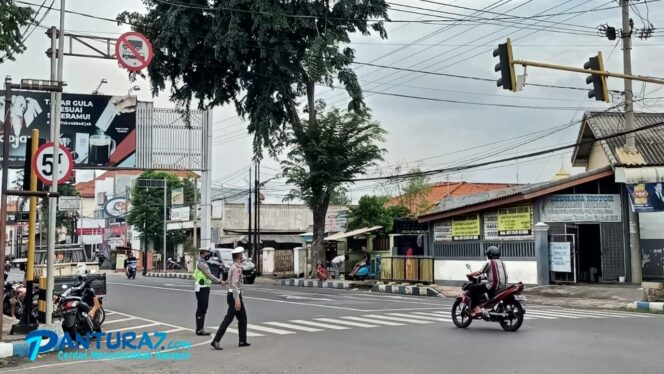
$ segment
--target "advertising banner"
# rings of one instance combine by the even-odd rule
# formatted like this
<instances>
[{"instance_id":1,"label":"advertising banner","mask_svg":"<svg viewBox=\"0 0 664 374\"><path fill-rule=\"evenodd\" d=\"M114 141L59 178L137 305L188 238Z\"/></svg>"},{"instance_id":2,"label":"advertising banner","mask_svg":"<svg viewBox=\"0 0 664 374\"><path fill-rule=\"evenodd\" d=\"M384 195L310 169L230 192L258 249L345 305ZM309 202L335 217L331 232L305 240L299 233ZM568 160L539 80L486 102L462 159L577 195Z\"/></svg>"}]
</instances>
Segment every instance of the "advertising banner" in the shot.
<instances>
[{"instance_id":1,"label":"advertising banner","mask_svg":"<svg viewBox=\"0 0 664 374\"><path fill-rule=\"evenodd\" d=\"M184 204L184 190L181 186L180 188L176 188L172 189L171 194L172 201L172 205L177 206L185 205Z\"/></svg>"},{"instance_id":2,"label":"advertising banner","mask_svg":"<svg viewBox=\"0 0 664 374\"><path fill-rule=\"evenodd\" d=\"M80 243L85 245L100 244L103 242L105 229L106 221L105 219L84 219L86 218L78 220L77 234L79 238Z\"/></svg>"},{"instance_id":3,"label":"advertising banner","mask_svg":"<svg viewBox=\"0 0 664 374\"><path fill-rule=\"evenodd\" d=\"M615 194L570 194L568 195L549 195L542 200L540 219L543 222L622 222L622 207L620 195Z\"/></svg>"},{"instance_id":4,"label":"advertising banner","mask_svg":"<svg viewBox=\"0 0 664 374\"><path fill-rule=\"evenodd\" d=\"M452 219L452 234L453 240L475 240L479 239L480 235L480 223L479 214L475 214Z\"/></svg>"},{"instance_id":5,"label":"advertising banner","mask_svg":"<svg viewBox=\"0 0 664 374\"><path fill-rule=\"evenodd\" d=\"M434 237L433 241L437 242L452 241L452 221L445 221L443 222L433 224Z\"/></svg>"},{"instance_id":6,"label":"advertising banner","mask_svg":"<svg viewBox=\"0 0 664 374\"><path fill-rule=\"evenodd\" d=\"M563 272L570 273L572 272L571 259L571 242L550 242L549 245L550 267L550 271L555 272Z\"/></svg>"},{"instance_id":7,"label":"advertising banner","mask_svg":"<svg viewBox=\"0 0 664 374\"><path fill-rule=\"evenodd\" d=\"M173 221L189 221L190 219L190 208L188 207L173 207L175 208L171 208L171 215L170 220Z\"/></svg>"},{"instance_id":8,"label":"advertising banner","mask_svg":"<svg viewBox=\"0 0 664 374\"><path fill-rule=\"evenodd\" d=\"M484 229L483 234L484 240L499 241L526 240L533 240L532 229L529 234L523 235L509 235L499 234L498 225L498 218L499 214L498 211L489 211L484 213L483 214L483 227Z\"/></svg>"},{"instance_id":9,"label":"advertising banner","mask_svg":"<svg viewBox=\"0 0 664 374\"><path fill-rule=\"evenodd\" d=\"M641 213L654 212L660 212L664 211L664 192L663 183L643 183L645 184L626 185L630 199L632 211Z\"/></svg>"},{"instance_id":10,"label":"advertising banner","mask_svg":"<svg viewBox=\"0 0 664 374\"><path fill-rule=\"evenodd\" d=\"M63 94L62 95L61 112L61 143L72 151L75 165L88 166L112 166L135 167L136 133L136 114L137 98L133 96L114 96L75 94ZM50 93L40 92L14 91L10 111L12 130L7 141L2 142L3 146L8 142L10 149L9 163L14 167L21 167L25 161L25 149L29 145L27 141L32 129L39 129L41 138L48 138L50 133L50 111L51 97ZM4 101L4 91L0 91L0 112L5 114ZM4 116L1 117L0 123L4 122Z\"/></svg>"},{"instance_id":11,"label":"advertising banner","mask_svg":"<svg viewBox=\"0 0 664 374\"><path fill-rule=\"evenodd\" d=\"M513 207L501 209L498 210L497 223L498 232L499 236L530 235L532 232L532 214L530 206L522 206L520 207Z\"/></svg>"}]
</instances>

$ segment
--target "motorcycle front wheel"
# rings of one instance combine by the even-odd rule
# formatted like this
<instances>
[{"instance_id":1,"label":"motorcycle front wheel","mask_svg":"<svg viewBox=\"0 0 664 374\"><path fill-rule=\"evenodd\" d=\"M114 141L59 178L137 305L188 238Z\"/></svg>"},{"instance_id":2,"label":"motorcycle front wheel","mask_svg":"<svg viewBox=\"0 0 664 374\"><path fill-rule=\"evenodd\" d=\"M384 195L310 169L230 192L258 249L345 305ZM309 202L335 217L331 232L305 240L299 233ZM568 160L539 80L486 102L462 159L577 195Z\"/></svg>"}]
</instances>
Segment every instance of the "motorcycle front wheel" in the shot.
<instances>
[{"instance_id":1,"label":"motorcycle front wheel","mask_svg":"<svg viewBox=\"0 0 664 374\"><path fill-rule=\"evenodd\" d=\"M504 302L503 306L504 308L504 312L508 314L509 318L504 319L500 321L500 325L505 331L514 332L518 330L521 326L523 322L524 318L524 312L522 307L520 303L516 300L509 300Z\"/></svg>"},{"instance_id":2,"label":"motorcycle front wheel","mask_svg":"<svg viewBox=\"0 0 664 374\"><path fill-rule=\"evenodd\" d=\"M465 328L469 326L472 322L472 318L470 316L470 307L465 303L458 299L453 304L451 313L453 322L456 327L461 328Z\"/></svg>"}]
</instances>

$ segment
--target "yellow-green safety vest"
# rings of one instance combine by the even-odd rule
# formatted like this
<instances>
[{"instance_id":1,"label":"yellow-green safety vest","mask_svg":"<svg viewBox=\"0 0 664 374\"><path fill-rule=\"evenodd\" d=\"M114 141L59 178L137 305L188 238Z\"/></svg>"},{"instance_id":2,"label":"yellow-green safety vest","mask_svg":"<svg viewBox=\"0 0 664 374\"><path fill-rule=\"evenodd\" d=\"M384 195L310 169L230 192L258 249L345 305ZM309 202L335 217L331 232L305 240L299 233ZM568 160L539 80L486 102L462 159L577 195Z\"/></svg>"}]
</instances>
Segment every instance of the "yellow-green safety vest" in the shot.
<instances>
[{"instance_id":1,"label":"yellow-green safety vest","mask_svg":"<svg viewBox=\"0 0 664 374\"><path fill-rule=\"evenodd\" d=\"M203 285L205 286L209 286L212 284L212 280L207 277L198 267L198 262L197 264L194 273L194 279L196 283L196 284L200 284L200 280L204 281Z\"/></svg>"}]
</instances>

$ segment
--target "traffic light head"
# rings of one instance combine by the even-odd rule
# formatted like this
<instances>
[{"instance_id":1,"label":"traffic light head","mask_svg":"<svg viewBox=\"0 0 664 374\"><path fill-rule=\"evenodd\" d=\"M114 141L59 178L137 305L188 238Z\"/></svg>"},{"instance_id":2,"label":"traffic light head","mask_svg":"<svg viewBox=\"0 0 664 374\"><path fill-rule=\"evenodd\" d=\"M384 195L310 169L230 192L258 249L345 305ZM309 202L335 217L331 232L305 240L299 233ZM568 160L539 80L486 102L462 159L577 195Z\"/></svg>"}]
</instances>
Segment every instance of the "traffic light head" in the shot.
<instances>
[{"instance_id":1,"label":"traffic light head","mask_svg":"<svg viewBox=\"0 0 664 374\"><path fill-rule=\"evenodd\" d=\"M507 42L499 45L493 52L493 57L499 57L499 62L495 66L495 71L501 73L501 78L497 80L497 86L507 90L516 91L516 76L513 63L511 43L510 39L507 39Z\"/></svg>"},{"instance_id":2,"label":"traffic light head","mask_svg":"<svg viewBox=\"0 0 664 374\"><path fill-rule=\"evenodd\" d=\"M606 82L606 76L597 74L592 74L586 78L586 83L594 86L588 93L588 98L595 98L595 100L609 102L608 90ZM604 71L603 61L601 52L598 52L598 55L594 57L590 57L588 61L584 65L584 69L588 69L596 71Z\"/></svg>"}]
</instances>

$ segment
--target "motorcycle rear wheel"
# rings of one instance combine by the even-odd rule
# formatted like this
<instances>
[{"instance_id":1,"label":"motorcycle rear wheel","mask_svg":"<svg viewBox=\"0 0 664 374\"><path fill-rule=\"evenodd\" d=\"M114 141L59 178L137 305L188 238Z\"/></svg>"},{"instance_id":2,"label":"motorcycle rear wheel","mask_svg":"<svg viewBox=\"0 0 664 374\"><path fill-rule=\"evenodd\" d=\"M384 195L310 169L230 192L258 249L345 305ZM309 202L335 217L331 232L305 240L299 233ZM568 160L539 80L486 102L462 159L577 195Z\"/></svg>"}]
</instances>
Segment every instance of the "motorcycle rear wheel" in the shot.
<instances>
[{"instance_id":1,"label":"motorcycle rear wheel","mask_svg":"<svg viewBox=\"0 0 664 374\"><path fill-rule=\"evenodd\" d=\"M523 322L524 318L524 313L523 309L521 305L518 301L514 300L504 301L504 312L511 314L515 317L514 318L501 320L500 323L501 327L506 331L511 332L516 332L521 326Z\"/></svg>"},{"instance_id":2,"label":"motorcycle rear wheel","mask_svg":"<svg viewBox=\"0 0 664 374\"><path fill-rule=\"evenodd\" d=\"M453 322L456 327L461 328L465 328L469 326L472 322L472 318L470 316L470 307L465 303L460 300L456 300L453 305L451 313Z\"/></svg>"}]
</instances>

